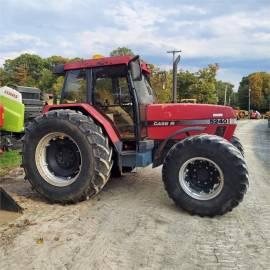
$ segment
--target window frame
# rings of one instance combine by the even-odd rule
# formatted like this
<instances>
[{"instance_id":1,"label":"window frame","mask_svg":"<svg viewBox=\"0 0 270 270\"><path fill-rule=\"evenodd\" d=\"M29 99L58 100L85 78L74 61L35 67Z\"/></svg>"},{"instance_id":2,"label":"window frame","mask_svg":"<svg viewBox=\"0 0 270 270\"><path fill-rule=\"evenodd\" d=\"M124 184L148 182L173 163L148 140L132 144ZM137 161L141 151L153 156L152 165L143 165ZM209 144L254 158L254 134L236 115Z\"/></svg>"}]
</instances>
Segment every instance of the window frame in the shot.
<instances>
[{"instance_id":1,"label":"window frame","mask_svg":"<svg viewBox=\"0 0 270 270\"><path fill-rule=\"evenodd\" d=\"M137 142L140 141L141 137L141 128L140 117L139 100L130 72L128 68L126 76L129 90L131 97L131 98L133 105L134 120L135 130L135 139ZM85 70L86 74L86 83L87 87L86 102L83 102L93 106L95 109L100 110L95 106L93 97L94 93L94 86L93 73L95 68L87 68L85 69L75 69L66 71L65 74L64 82L63 87L61 92L61 96L60 103L63 104L64 95L67 82L67 72L77 70ZM103 114L104 118L105 117L107 116Z\"/></svg>"},{"instance_id":2,"label":"window frame","mask_svg":"<svg viewBox=\"0 0 270 270\"><path fill-rule=\"evenodd\" d=\"M136 89L135 89L129 69L127 69L127 73L125 77L126 77L128 86L129 92L131 96L131 100L133 105L134 122L135 130L135 140L138 142L140 140L141 136L140 118L139 101L137 96ZM93 73L95 68L91 68L91 75L90 88L91 88L90 92L91 98L91 102L90 104L96 108L98 110L99 110L96 106L95 107L93 95L94 97L94 82L93 77L94 79Z\"/></svg>"},{"instance_id":3,"label":"window frame","mask_svg":"<svg viewBox=\"0 0 270 270\"><path fill-rule=\"evenodd\" d=\"M86 83L86 97L85 102L80 102L79 104L82 103L87 103L91 104L91 90L93 90L89 87L91 87L92 73L90 69L73 69L65 72L65 74L64 81L61 93L60 104L65 104L63 103L64 99L65 91L67 85L68 73L69 72L80 70L84 70L85 71ZM69 103L72 104L77 104L79 103Z\"/></svg>"}]
</instances>

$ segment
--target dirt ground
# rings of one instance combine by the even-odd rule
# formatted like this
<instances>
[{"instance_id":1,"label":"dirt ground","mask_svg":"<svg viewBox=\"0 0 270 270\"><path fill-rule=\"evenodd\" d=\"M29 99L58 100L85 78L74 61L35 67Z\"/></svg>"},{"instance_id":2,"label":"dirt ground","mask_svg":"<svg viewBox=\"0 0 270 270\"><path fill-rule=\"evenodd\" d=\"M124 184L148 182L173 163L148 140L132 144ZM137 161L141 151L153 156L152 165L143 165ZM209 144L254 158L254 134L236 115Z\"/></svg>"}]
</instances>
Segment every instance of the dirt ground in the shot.
<instances>
[{"instance_id":1,"label":"dirt ground","mask_svg":"<svg viewBox=\"0 0 270 270\"><path fill-rule=\"evenodd\" d=\"M65 206L49 204L32 191L28 183L23 180L23 175L20 169L15 170L7 177L1 180L1 185L10 192L24 209L24 213L19 218L8 224L0 225L0 269L129 269L255 269L270 269L270 129L267 129L267 120L244 120L239 123L237 134L244 145L250 173L250 186L248 192L240 206L224 216L212 219L192 216L176 208L165 192L161 178L161 168L153 169L149 168L143 169L119 179L111 179L102 192L96 198L75 205Z\"/></svg>"}]
</instances>

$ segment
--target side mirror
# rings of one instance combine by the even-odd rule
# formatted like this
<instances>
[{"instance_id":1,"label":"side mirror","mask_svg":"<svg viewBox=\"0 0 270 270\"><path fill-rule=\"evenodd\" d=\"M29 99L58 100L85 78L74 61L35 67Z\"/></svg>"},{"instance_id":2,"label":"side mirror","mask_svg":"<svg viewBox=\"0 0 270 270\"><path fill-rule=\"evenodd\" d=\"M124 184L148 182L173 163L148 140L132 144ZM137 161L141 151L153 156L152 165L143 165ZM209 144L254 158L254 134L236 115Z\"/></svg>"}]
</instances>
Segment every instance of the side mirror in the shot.
<instances>
[{"instance_id":1,"label":"side mirror","mask_svg":"<svg viewBox=\"0 0 270 270\"><path fill-rule=\"evenodd\" d=\"M142 73L140 61L139 56L135 56L135 57L131 59L128 65L130 70L133 81L138 81L142 80Z\"/></svg>"},{"instance_id":2,"label":"side mirror","mask_svg":"<svg viewBox=\"0 0 270 270\"><path fill-rule=\"evenodd\" d=\"M64 68L64 64L58 64L54 67L53 74L58 75L60 76L65 74Z\"/></svg>"}]
</instances>

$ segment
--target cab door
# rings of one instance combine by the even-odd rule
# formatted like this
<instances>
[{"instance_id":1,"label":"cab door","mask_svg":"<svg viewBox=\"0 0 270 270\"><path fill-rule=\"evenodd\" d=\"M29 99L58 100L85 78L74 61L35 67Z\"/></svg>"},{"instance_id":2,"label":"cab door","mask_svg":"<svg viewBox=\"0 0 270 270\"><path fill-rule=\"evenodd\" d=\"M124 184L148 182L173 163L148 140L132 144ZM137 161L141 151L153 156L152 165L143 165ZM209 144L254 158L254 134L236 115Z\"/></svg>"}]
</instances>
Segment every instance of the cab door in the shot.
<instances>
[{"instance_id":1,"label":"cab door","mask_svg":"<svg viewBox=\"0 0 270 270\"><path fill-rule=\"evenodd\" d=\"M111 120L118 131L122 139L127 140L135 140L135 130L134 117L133 100L131 96L127 74L127 70L126 66L111 66L109 67L96 68L92 69L92 87L93 95L92 100L93 104L98 110L104 114Z\"/></svg>"}]
</instances>

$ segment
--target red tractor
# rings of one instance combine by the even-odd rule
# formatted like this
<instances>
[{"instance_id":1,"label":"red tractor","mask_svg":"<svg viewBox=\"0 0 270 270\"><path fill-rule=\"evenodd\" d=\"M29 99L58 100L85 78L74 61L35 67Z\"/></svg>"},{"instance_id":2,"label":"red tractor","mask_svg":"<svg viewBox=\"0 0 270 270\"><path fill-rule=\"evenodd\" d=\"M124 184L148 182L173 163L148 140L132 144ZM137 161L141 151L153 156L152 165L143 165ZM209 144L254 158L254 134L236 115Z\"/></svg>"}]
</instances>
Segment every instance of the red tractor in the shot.
<instances>
[{"instance_id":1,"label":"red tractor","mask_svg":"<svg viewBox=\"0 0 270 270\"><path fill-rule=\"evenodd\" d=\"M23 151L23 165L26 177L37 191L51 201L61 203L73 203L87 199L101 191L111 175L120 175L137 167L145 167L151 164L155 167L163 165L162 174L165 187L170 197L176 204L190 213L205 216L221 215L231 210L241 202L248 186L248 171L243 155L243 149L238 139L233 136L236 126L236 119L232 107L198 104L157 104L149 80L150 72L146 64L140 62L139 57L120 56L87 60L57 66L55 73L66 76L61 96L61 105L49 105L44 108L43 114L36 118L26 129Z\"/></svg>"}]
</instances>

